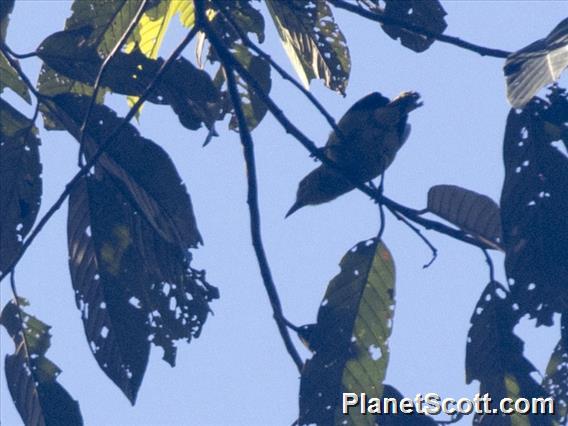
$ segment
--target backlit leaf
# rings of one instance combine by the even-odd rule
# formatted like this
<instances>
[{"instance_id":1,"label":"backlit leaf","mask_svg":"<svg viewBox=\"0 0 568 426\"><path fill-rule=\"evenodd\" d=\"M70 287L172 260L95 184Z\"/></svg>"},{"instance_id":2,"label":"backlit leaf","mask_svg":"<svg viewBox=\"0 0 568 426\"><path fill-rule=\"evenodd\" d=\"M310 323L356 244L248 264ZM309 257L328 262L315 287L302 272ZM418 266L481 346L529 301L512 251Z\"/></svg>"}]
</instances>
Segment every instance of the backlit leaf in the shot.
<instances>
[{"instance_id":1,"label":"backlit leaf","mask_svg":"<svg viewBox=\"0 0 568 426\"><path fill-rule=\"evenodd\" d=\"M430 188L428 195L428 210L459 227L476 238L496 249L502 250L501 245L502 236L499 206L489 197L461 187L453 185L437 185Z\"/></svg>"},{"instance_id":2,"label":"backlit leaf","mask_svg":"<svg viewBox=\"0 0 568 426\"><path fill-rule=\"evenodd\" d=\"M394 310L394 290L395 274L392 256L384 244L378 238L359 243L345 255L340 264L341 272L331 280L319 310L317 324L311 327L309 338L310 347L315 353L307 362L302 373L300 388L300 413L299 424L318 424L325 425L342 424L371 425L376 421L370 416L364 416L354 409L346 416L341 413L341 392L366 393L375 397L381 397L389 356L388 339L391 333Z\"/></svg>"},{"instance_id":3,"label":"backlit leaf","mask_svg":"<svg viewBox=\"0 0 568 426\"><path fill-rule=\"evenodd\" d=\"M338 91L344 95L347 87L351 65L348 47L344 36L335 21L331 10L325 1L305 0L293 0L289 1L267 0L267 5L276 26L286 52L295 70L306 89L312 79L321 79L328 88Z\"/></svg>"},{"instance_id":4,"label":"backlit leaf","mask_svg":"<svg viewBox=\"0 0 568 426\"><path fill-rule=\"evenodd\" d=\"M509 101L514 108L520 108L527 104L534 95L543 87L558 80L561 74L568 66L568 17L555 27L547 37L536 41L525 47L509 55L505 63L504 69L507 85L507 96Z\"/></svg>"},{"instance_id":5,"label":"backlit leaf","mask_svg":"<svg viewBox=\"0 0 568 426\"><path fill-rule=\"evenodd\" d=\"M10 64L2 52L0 52L0 93L3 93L5 88L9 88L21 97L29 104L31 104L31 99L29 91L26 85L20 78L17 72Z\"/></svg>"}]
</instances>

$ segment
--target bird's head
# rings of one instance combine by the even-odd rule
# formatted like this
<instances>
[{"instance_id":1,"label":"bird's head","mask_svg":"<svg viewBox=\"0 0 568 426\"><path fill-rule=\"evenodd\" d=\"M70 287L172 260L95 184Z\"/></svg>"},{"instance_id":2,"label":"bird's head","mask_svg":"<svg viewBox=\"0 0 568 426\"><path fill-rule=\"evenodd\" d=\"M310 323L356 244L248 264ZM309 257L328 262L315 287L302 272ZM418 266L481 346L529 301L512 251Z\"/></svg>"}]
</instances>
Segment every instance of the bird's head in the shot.
<instances>
[{"instance_id":1,"label":"bird's head","mask_svg":"<svg viewBox=\"0 0 568 426\"><path fill-rule=\"evenodd\" d=\"M407 114L412 111L423 105L423 104L420 100L420 95L416 92L411 91L407 91L402 93L392 100L390 104L391 105L400 107L402 111Z\"/></svg>"}]
</instances>

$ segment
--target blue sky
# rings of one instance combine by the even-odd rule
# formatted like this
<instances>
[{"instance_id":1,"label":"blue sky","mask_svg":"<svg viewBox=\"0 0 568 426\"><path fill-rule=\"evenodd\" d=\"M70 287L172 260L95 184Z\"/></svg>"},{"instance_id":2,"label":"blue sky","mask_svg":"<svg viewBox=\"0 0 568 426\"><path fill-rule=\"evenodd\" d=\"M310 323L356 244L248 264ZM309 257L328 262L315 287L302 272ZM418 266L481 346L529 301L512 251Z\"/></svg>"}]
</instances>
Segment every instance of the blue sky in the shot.
<instances>
[{"instance_id":1,"label":"blue sky","mask_svg":"<svg viewBox=\"0 0 568 426\"><path fill-rule=\"evenodd\" d=\"M30 312L54 327L49 357L63 369L59 380L80 404L86 424L290 425L297 416L298 374L279 337L261 281L249 237L244 166L238 134L225 130L205 148L200 147L205 133L185 130L167 107L145 105L139 126L142 134L163 146L171 155L190 192L205 245L195 252L195 267L206 269L209 281L220 288L221 299L211 305L215 313L206 323L201 337L188 345L180 342L175 369L161 361L161 349L154 348L135 408L99 369L88 348L74 300L67 264L66 207L61 209L32 246L16 270L19 292L31 302ZM485 57L437 42L423 54L411 52L386 36L378 26L338 11L334 13L347 39L351 51L352 70L346 99L324 88L320 82L313 82L312 91L337 119L354 101L374 90L391 97L406 89L421 92L425 106L411 113L412 134L386 175L386 194L400 203L423 209L430 186L450 182L498 198L503 178L501 148L507 110L501 59ZM478 385L465 386L464 359L469 319L489 276L481 251L432 232L426 233L440 253L431 268L421 269L431 256L427 247L406 227L389 215L384 238L395 259L397 271L397 301L387 381L407 395L437 391L442 397L473 397ZM297 325L314 321L328 281L339 271L338 264L344 253L359 241L376 235L378 228L378 208L363 194L354 191L329 204L303 209L284 221L284 215L294 200L298 181L316 165L304 149L269 116L253 134L256 146L262 223L266 249L287 317ZM565 1L538 1L478 2L455 1L442 3L448 13L446 33L489 47L516 50L547 34L568 12ZM62 29L71 1L18 1L9 26L7 42L16 52L31 52L48 34ZM66 133L42 131L43 195L41 214L52 204L76 169L77 144ZM274 77L271 95L306 134L323 145L330 131L326 122L290 85ZM559 336L558 327L533 329L533 322L524 321L516 330L527 340L525 354L542 370ZM7 425L21 424L4 382L3 359L14 347L2 329L0 403L0 422ZM269 18L265 46L278 62L291 69ZM166 55L184 33L175 20L161 52ZM35 79L40 65L33 59L26 59L22 66ZM0 289L2 306L12 297L6 282ZM124 114L126 103L116 95L108 100ZM500 280L504 282L501 254L493 254ZM31 116L31 109L11 95L5 97ZM191 48L185 52L186 58L195 58Z\"/></svg>"}]
</instances>

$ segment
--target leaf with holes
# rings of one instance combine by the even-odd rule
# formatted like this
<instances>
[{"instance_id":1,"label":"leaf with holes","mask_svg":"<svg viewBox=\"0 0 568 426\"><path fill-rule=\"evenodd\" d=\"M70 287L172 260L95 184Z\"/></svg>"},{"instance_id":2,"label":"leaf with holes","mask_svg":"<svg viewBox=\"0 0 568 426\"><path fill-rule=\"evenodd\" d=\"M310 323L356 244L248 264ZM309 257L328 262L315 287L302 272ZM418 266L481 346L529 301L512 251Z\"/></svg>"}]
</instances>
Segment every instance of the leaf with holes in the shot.
<instances>
[{"instance_id":1,"label":"leaf with holes","mask_svg":"<svg viewBox=\"0 0 568 426\"><path fill-rule=\"evenodd\" d=\"M345 38L335 21L331 10L325 1L303 0L294 0L286 2L275 0L267 0L267 5L283 44L285 50L295 70L305 87L309 89L309 84L312 79L321 79L327 87L345 95L351 67L349 51Z\"/></svg>"},{"instance_id":2,"label":"leaf with holes","mask_svg":"<svg viewBox=\"0 0 568 426\"><path fill-rule=\"evenodd\" d=\"M271 87L271 67L264 59L253 53L243 45L233 25L237 26L242 33L254 33L260 43L264 40L264 20L261 13L252 7L248 2L240 0L233 2L223 2L215 4L222 9L211 8L207 10L211 20L211 25L234 56L255 78L265 92L269 94ZM236 79L246 120L250 130L256 128L267 113L267 108L254 89L250 87L236 74ZM230 98L224 90L220 115L231 114L229 128L235 130L239 127ZM226 84L225 71L220 65L214 79L215 85L221 90ZM214 50L210 49L207 56L210 62L220 62ZM196 53L200 59L205 38L201 37L197 47Z\"/></svg>"},{"instance_id":3,"label":"leaf with holes","mask_svg":"<svg viewBox=\"0 0 568 426\"><path fill-rule=\"evenodd\" d=\"M196 130L204 123L209 129L218 118L219 93L207 73L198 69L184 58L178 58L164 74L147 101L159 104L169 104L177 115L182 125L189 129ZM90 37L91 29L84 27L77 30L60 32L53 34L43 41L38 50L38 56L54 70L72 79L83 82L91 86L94 85L102 60L96 49L88 46L85 41ZM119 94L140 96L154 79L164 62L162 59L155 60L147 58L140 51L136 50L128 54L120 52L115 55L101 81L101 85Z\"/></svg>"},{"instance_id":4,"label":"leaf with holes","mask_svg":"<svg viewBox=\"0 0 568 426\"><path fill-rule=\"evenodd\" d=\"M437 215L451 223L459 227L482 242L498 250L502 250L501 243L501 221L499 207L491 198L473 191L453 185L437 185L430 188L428 195L427 207L429 211Z\"/></svg>"},{"instance_id":5,"label":"leaf with holes","mask_svg":"<svg viewBox=\"0 0 568 426\"><path fill-rule=\"evenodd\" d=\"M0 52L0 93L3 93L5 88L8 88L12 90L22 98L29 104L31 104L31 99L28 88L23 81L19 76L16 70L11 65L8 61L3 52Z\"/></svg>"},{"instance_id":6,"label":"leaf with holes","mask_svg":"<svg viewBox=\"0 0 568 426\"><path fill-rule=\"evenodd\" d=\"M39 149L40 141L37 137L37 129L32 121L24 116L4 100L0 99L0 209L2 216L0 223L0 271L4 271L16 258L20 250L24 238L31 229L39 210L42 192L41 165L39 155Z\"/></svg>"},{"instance_id":7,"label":"leaf with holes","mask_svg":"<svg viewBox=\"0 0 568 426\"><path fill-rule=\"evenodd\" d=\"M549 97L550 102L536 98L521 111L511 110L508 117L504 141L505 178L501 196L501 214L503 230L503 239L506 252L505 266L511 289L512 300L520 306L521 312L537 318L537 324L551 324L553 312L565 312L568 308L568 224L566 213L568 209L568 158L552 144L549 131L550 123L556 123L553 112L562 98L566 104L567 93L555 88Z\"/></svg>"},{"instance_id":8,"label":"leaf with holes","mask_svg":"<svg viewBox=\"0 0 568 426\"><path fill-rule=\"evenodd\" d=\"M302 373L300 388L300 411L299 424L338 424L347 418L341 411L341 392L365 393L378 397L382 396L384 379L389 358L388 339L391 333L394 310L394 293L395 275L393 259L386 246L377 238L359 243L344 256L340 264L341 272L331 280L319 310L317 323L310 332L309 343L314 352L313 357L307 361ZM374 424L373 417L361 415L357 410L351 410L347 416L352 424Z\"/></svg>"},{"instance_id":9,"label":"leaf with holes","mask_svg":"<svg viewBox=\"0 0 568 426\"><path fill-rule=\"evenodd\" d=\"M163 239L144 218L123 190L105 170L96 168L95 175L83 178L73 190L69 201L68 238L70 270L77 304L82 313L86 336L97 362L110 379L120 388L130 401L134 403L147 365L151 342L165 349L163 359L174 366L176 351L175 341L199 336L209 311L208 302L218 296L217 290L205 281L204 273L190 267L191 256L188 251Z\"/></svg>"},{"instance_id":10,"label":"leaf with holes","mask_svg":"<svg viewBox=\"0 0 568 426\"><path fill-rule=\"evenodd\" d=\"M51 343L50 327L41 321L22 310L21 306L27 306L27 302L23 299L19 299L17 305L13 300L7 304L0 315L0 322L6 329L15 344L15 353L5 357L5 371L8 388L17 409L25 425L67 425L74 426L83 424L82 418L78 404L56 380L62 371L51 361L45 355Z\"/></svg>"},{"instance_id":11,"label":"leaf with holes","mask_svg":"<svg viewBox=\"0 0 568 426\"><path fill-rule=\"evenodd\" d=\"M117 181L128 198L133 200L140 212L164 239L183 248L195 247L202 241L196 222L190 197L175 167L167 153L155 143L142 137L133 125L129 124L122 127L99 160L99 165ZM87 156L93 155L99 147L123 121L109 108L103 105L95 105L92 111L92 119L86 129L85 150ZM75 138L79 140L79 129L89 104L89 98L67 95L59 95L53 100L58 110L58 117Z\"/></svg>"},{"instance_id":12,"label":"leaf with holes","mask_svg":"<svg viewBox=\"0 0 568 426\"><path fill-rule=\"evenodd\" d=\"M557 420L559 425L566 425L568 422L568 314L563 313L561 323L561 337L553 352L546 369L545 376L542 382L543 386L553 398L555 402L557 414Z\"/></svg>"},{"instance_id":13,"label":"leaf with holes","mask_svg":"<svg viewBox=\"0 0 568 426\"><path fill-rule=\"evenodd\" d=\"M65 30L75 30L86 27L92 28L85 45L96 49L102 59L106 58L127 29L130 23L135 16L141 4L141 0L106 0L102 2L95 0L75 0L71 6L72 14L66 21ZM44 63L38 81L38 89L43 94L53 96L62 93L74 93L79 95L92 96L93 90L91 86L60 74ZM62 130L61 126L45 107L41 109L44 116L46 128ZM97 99L97 103L103 103L105 90L100 90ZM146 7L152 7L156 0L151 0Z\"/></svg>"},{"instance_id":14,"label":"leaf with holes","mask_svg":"<svg viewBox=\"0 0 568 426\"><path fill-rule=\"evenodd\" d=\"M520 398L547 397L546 391L530 376L537 369L523 356L524 342L514 334L513 329L523 315L512 300L510 293L499 282L492 282L487 285L478 302L471 320L471 327L468 334L468 342L466 348L466 380L468 384L475 380L480 381L480 395L489 394L494 402L506 397L514 399ZM525 417L518 414L512 416L501 414L497 416L476 416L473 424L490 425L515 425ZM539 416L541 423L530 423L539 426L553 425L550 417ZM525 421L519 424L529 424Z\"/></svg>"},{"instance_id":15,"label":"leaf with holes","mask_svg":"<svg viewBox=\"0 0 568 426\"><path fill-rule=\"evenodd\" d=\"M536 41L525 47L509 55L504 66L504 73L506 78L508 99L513 107L518 108L524 107L542 87L559 80L561 74L568 66L568 17L557 25L547 37Z\"/></svg>"},{"instance_id":16,"label":"leaf with holes","mask_svg":"<svg viewBox=\"0 0 568 426\"><path fill-rule=\"evenodd\" d=\"M447 14L441 4L438 0L384 0L385 6L381 8L378 0L372 0L377 4L372 9L388 18L401 21L412 26L423 28L435 34L439 35L443 33L447 26L444 18ZM416 52L422 52L428 49L434 43L435 38L414 32L401 26L384 24L382 27L386 34L394 40L400 39L402 45Z\"/></svg>"}]
</instances>

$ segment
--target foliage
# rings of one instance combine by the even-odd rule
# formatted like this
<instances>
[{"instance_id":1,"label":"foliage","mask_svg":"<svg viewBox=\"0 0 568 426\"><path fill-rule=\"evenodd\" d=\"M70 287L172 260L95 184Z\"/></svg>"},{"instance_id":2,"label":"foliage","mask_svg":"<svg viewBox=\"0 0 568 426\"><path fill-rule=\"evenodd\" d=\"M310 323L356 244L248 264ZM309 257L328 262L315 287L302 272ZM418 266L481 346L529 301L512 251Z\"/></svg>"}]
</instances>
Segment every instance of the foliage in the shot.
<instances>
[{"instance_id":1,"label":"foliage","mask_svg":"<svg viewBox=\"0 0 568 426\"><path fill-rule=\"evenodd\" d=\"M142 136L130 122L145 101L170 107L186 130L208 129L208 140L216 134L215 125L229 114L228 127L240 134L247 170L252 242L280 334L300 373L298 424L365 425L436 424L430 416L362 415L357 410L341 413L340 393L351 392L402 400L402 394L385 382L395 307L394 259L383 240L385 208L405 223L436 252L419 228L431 229L483 250L490 265L491 279L479 299L471 319L465 364L467 382L479 381L481 392L496 398L554 397L560 407L557 416L475 416L474 424L509 425L567 425L568 383L567 319L568 315L568 160L560 148L568 149L568 92L556 85L549 86L545 99L534 94L557 80L568 64L568 20L561 21L548 36L512 53L476 46L445 34L447 14L438 0L283 1L267 0L265 9L252 1L198 0L74 0L64 29L48 36L31 55L16 55L5 42L14 1L0 3L0 93L10 90L30 104L35 99L36 112L30 120L7 101L0 99L0 280L10 276L14 298L3 309L0 321L16 344L15 353L6 357L6 380L16 407L26 425L83 424L78 404L56 380L61 370L45 356L50 344L50 327L21 309L28 303L17 295L14 270L29 246L68 197L67 239L71 281L88 344L100 368L134 405L153 345L163 348L163 359L174 367L178 341L199 338L219 291L193 263L193 253L203 243L190 196L170 157L158 144ZM308 89L315 79L334 92L346 94L351 70L349 47L333 11L341 9L380 24L386 35L419 54L438 40L485 55L506 58L504 69L511 110L506 122L503 149L505 177L499 204L484 195L450 184L436 185L428 192L426 209L418 210L396 203L367 181L383 174L408 136L407 113L420 105L416 92L407 92L391 101L376 93L360 100L336 123ZM262 243L252 132L269 113L322 163L316 170L326 170L329 197L304 200L302 205L324 203L356 187L378 203L381 219L375 238L357 243L340 261L340 272L330 281L315 323L298 327L286 321ZM79 142L80 168L58 200L36 224L42 193L39 129L35 125L41 110L45 130L65 130ZM272 69L291 82L326 116L333 129L328 145L321 150L293 124L271 99ZM562 316L562 333L541 383L534 378L535 367L523 354L524 343L513 330L523 316L535 317L538 325L552 326L555 313ZM299 83L258 46L264 42L266 19L270 15ZM188 35L168 58L159 57L166 31L177 14ZM506 286L497 281L488 248L505 252ZM42 64L36 87L22 70L19 62L35 56ZM122 118L104 100L108 93L124 96L131 110ZM302 360L288 331L293 329L313 353L308 360ZM195 64L180 53L195 39ZM356 112L367 114L364 120L353 120ZM313 186L324 185L316 172ZM427 212L444 220L425 218Z\"/></svg>"}]
</instances>

